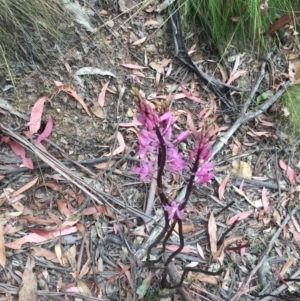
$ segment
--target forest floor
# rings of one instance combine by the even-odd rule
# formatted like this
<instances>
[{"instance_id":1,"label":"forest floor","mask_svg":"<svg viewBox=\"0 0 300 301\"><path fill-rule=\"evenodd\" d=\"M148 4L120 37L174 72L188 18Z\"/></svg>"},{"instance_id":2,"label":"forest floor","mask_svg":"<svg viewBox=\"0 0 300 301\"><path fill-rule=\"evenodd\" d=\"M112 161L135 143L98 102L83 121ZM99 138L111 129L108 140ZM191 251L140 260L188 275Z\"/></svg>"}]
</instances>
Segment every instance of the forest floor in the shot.
<instances>
[{"instance_id":1,"label":"forest floor","mask_svg":"<svg viewBox=\"0 0 300 301\"><path fill-rule=\"evenodd\" d=\"M171 300L170 296L160 296L162 263L147 265L145 261L148 243L162 228L163 213L158 197L149 190L156 184L141 181L131 168L139 165L138 144L139 124L137 120L138 109L130 92L135 86L155 108L159 108L165 99L171 100L175 133L189 128L191 117L198 131L205 120L216 130L212 160L215 164L215 175L210 182L194 189L185 210L184 227L185 248L175 257L172 273L180 276L186 266L212 272L223 270L220 275L210 275L204 272L189 272L182 287L175 292L175 300L275 300L275 296L281 296L282 300L299 300L300 250L300 221L298 172L300 168L300 158L297 143L287 128L282 125L280 116L288 112L278 101L279 95L292 79L290 55L297 55L295 47L282 47L268 56L255 57L252 53L240 53L233 45L229 45L221 60L197 33L192 33L184 40L189 56L212 78L242 89L238 92L218 85L218 90L231 104L226 104L206 85L202 78L174 56L174 42L171 27L163 12L158 13L156 3L143 7L139 1L130 0L113 5L93 6L94 0L85 8L93 22L79 25L75 20L70 26L74 47L66 52L42 37L46 53L44 62L39 63L29 56L28 67L17 61L10 64L14 82L7 77L1 81L0 113L0 213L2 225L0 229L0 264L6 268L0 270L0 300L139 300ZM179 176L164 182L167 195L177 196L184 184ZM168 241L166 255L177 249L179 242L176 228ZM40 136L45 149L38 151L36 137L26 124L30 121ZM191 137L179 145L183 152L194 144ZM273 98L275 103L267 109L263 105ZM159 244L150 254L155 258L159 249ZM128 13L119 14L131 7L135 7Z\"/></svg>"}]
</instances>

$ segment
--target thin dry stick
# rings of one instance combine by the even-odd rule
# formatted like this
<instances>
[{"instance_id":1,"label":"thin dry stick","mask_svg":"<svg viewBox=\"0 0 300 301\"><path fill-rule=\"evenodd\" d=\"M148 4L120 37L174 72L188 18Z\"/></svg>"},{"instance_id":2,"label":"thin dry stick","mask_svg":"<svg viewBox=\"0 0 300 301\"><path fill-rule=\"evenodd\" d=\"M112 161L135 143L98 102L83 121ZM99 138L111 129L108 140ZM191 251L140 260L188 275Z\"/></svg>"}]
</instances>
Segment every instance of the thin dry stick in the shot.
<instances>
[{"instance_id":1,"label":"thin dry stick","mask_svg":"<svg viewBox=\"0 0 300 301\"><path fill-rule=\"evenodd\" d=\"M147 255L147 251L149 247L156 239L161 233L163 231L165 224L165 220L162 216L157 226L153 229L150 235L150 236L135 253L135 257L137 260L141 260Z\"/></svg>"},{"instance_id":2,"label":"thin dry stick","mask_svg":"<svg viewBox=\"0 0 300 301\"><path fill-rule=\"evenodd\" d=\"M255 111L250 111L249 113L245 114L240 113L240 116L231 127L226 134L222 137L218 143L214 146L212 154L209 160L211 160L222 148L228 141L235 132L242 124L247 122L254 118L263 113L278 100L279 97L283 94L290 84L290 81L287 81L281 90L279 90L276 94L263 104L260 108ZM251 104L251 101L250 96L248 100L246 103L242 112L246 111L249 105L249 101Z\"/></svg>"},{"instance_id":3,"label":"thin dry stick","mask_svg":"<svg viewBox=\"0 0 300 301\"><path fill-rule=\"evenodd\" d=\"M270 241L268 245L263 254L262 254L258 264L256 266L252 271L240 289L231 299L231 301L238 301L240 297L244 294L248 292L248 289L246 288L249 284L252 278L259 269L266 259L274 244L276 239L278 238L283 228L297 211L299 208L297 205L292 211L290 215L288 214L278 229L275 234Z\"/></svg>"},{"instance_id":4,"label":"thin dry stick","mask_svg":"<svg viewBox=\"0 0 300 301\"><path fill-rule=\"evenodd\" d=\"M86 242L87 236L86 232L85 231L80 248L80 251L78 256L77 265L77 275L81 274L80 273L80 271L82 260L84 247Z\"/></svg>"},{"instance_id":5,"label":"thin dry stick","mask_svg":"<svg viewBox=\"0 0 300 301\"><path fill-rule=\"evenodd\" d=\"M89 196L90 196L92 200L99 204L105 204L110 207L115 211L122 215L115 207L111 202L116 204L136 215L142 218L148 218L152 219L152 217L146 215L142 212L130 206L106 193L95 188L90 185L85 181L72 173L72 171L65 166L58 160L49 153L39 148L26 139L7 128L4 125L0 124L0 129L3 133L17 142L25 148L32 152L43 161L59 173L66 179L72 183L80 189Z\"/></svg>"}]
</instances>

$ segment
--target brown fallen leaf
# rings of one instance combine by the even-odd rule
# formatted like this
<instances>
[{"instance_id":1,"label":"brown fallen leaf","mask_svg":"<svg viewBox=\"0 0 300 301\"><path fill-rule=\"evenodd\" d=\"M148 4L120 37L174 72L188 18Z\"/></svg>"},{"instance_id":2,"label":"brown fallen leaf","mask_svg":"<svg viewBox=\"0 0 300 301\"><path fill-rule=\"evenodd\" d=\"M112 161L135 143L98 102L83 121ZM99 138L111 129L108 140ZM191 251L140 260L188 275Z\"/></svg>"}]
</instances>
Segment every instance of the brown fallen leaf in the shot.
<instances>
[{"instance_id":1,"label":"brown fallen leaf","mask_svg":"<svg viewBox=\"0 0 300 301\"><path fill-rule=\"evenodd\" d=\"M213 213L211 213L208 223L208 229L210 244L210 246L212 254L215 254L217 250L217 234L216 236L217 231L217 227L215 219Z\"/></svg>"},{"instance_id":2,"label":"brown fallen leaf","mask_svg":"<svg viewBox=\"0 0 300 301\"><path fill-rule=\"evenodd\" d=\"M223 265L224 255L225 257L224 251L226 247L234 243L243 239L243 236L241 235L233 234L226 238L215 254L213 254L213 260L215 261L219 261L221 265L222 263Z\"/></svg>"},{"instance_id":3,"label":"brown fallen leaf","mask_svg":"<svg viewBox=\"0 0 300 301\"><path fill-rule=\"evenodd\" d=\"M219 196L219 200L222 200L224 195L226 185L229 179L230 175L230 173L228 173L225 177L220 185L218 190Z\"/></svg>"},{"instance_id":4,"label":"brown fallen leaf","mask_svg":"<svg viewBox=\"0 0 300 301\"><path fill-rule=\"evenodd\" d=\"M80 103L88 115L91 117L91 115L88 108L82 98L78 96L77 92L76 91L72 89L70 85L61 83L62 82L55 81L55 86L56 86L54 90L56 92L60 90L61 90L72 96L74 98Z\"/></svg>"},{"instance_id":5,"label":"brown fallen leaf","mask_svg":"<svg viewBox=\"0 0 300 301\"><path fill-rule=\"evenodd\" d=\"M106 118L105 117L105 115L103 109L96 100L91 108L92 113L98 117L102 119Z\"/></svg>"},{"instance_id":6,"label":"brown fallen leaf","mask_svg":"<svg viewBox=\"0 0 300 301\"><path fill-rule=\"evenodd\" d=\"M222 282L222 288L226 291L230 290L229 289L230 279L229 280L230 272L230 268L227 268L225 275Z\"/></svg>"},{"instance_id":7,"label":"brown fallen leaf","mask_svg":"<svg viewBox=\"0 0 300 301\"><path fill-rule=\"evenodd\" d=\"M48 260L53 261L51 262L57 263L59 262L57 258L55 253L47 249L43 248L39 246L35 246L37 247L32 247L32 255L40 257L44 257Z\"/></svg>"},{"instance_id":8,"label":"brown fallen leaf","mask_svg":"<svg viewBox=\"0 0 300 301\"><path fill-rule=\"evenodd\" d=\"M59 212L63 215L68 218L72 216L72 214L70 210L67 206L67 202L65 200L57 199L56 201L58 209Z\"/></svg>"},{"instance_id":9,"label":"brown fallen leaf","mask_svg":"<svg viewBox=\"0 0 300 301\"><path fill-rule=\"evenodd\" d=\"M277 30L290 23L293 19L293 15L291 14L286 14L282 16L279 19L273 23L266 32L263 33L263 35L265 35L270 34L268 35L274 34Z\"/></svg>"},{"instance_id":10,"label":"brown fallen leaf","mask_svg":"<svg viewBox=\"0 0 300 301\"><path fill-rule=\"evenodd\" d=\"M158 86L162 75L164 74L164 69L162 65L160 64L155 62L151 62L149 65L150 67L156 71L156 77L155 82L156 86Z\"/></svg>"},{"instance_id":11,"label":"brown fallen leaf","mask_svg":"<svg viewBox=\"0 0 300 301\"><path fill-rule=\"evenodd\" d=\"M182 226L182 230L183 234L184 234L195 231L195 228L193 224L183 224ZM174 229L178 234L178 225L177 223Z\"/></svg>"},{"instance_id":12,"label":"brown fallen leaf","mask_svg":"<svg viewBox=\"0 0 300 301\"><path fill-rule=\"evenodd\" d=\"M201 282L205 282L216 285L218 284L218 281L216 277L211 275L204 274L200 274L192 278L195 280L197 280Z\"/></svg>"},{"instance_id":13,"label":"brown fallen leaf","mask_svg":"<svg viewBox=\"0 0 300 301\"><path fill-rule=\"evenodd\" d=\"M18 301L36 301L38 300L37 291L37 279L36 274L32 271L35 266L35 261L33 257L29 256L28 255L27 261L23 275L22 281L19 292Z\"/></svg>"},{"instance_id":14,"label":"brown fallen leaf","mask_svg":"<svg viewBox=\"0 0 300 301\"><path fill-rule=\"evenodd\" d=\"M283 277L284 275L294 263L295 262L295 258L289 258L287 259L285 264L280 272L280 273Z\"/></svg>"},{"instance_id":15,"label":"brown fallen leaf","mask_svg":"<svg viewBox=\"0 0 300 301\"><path fill-rule=\"evenodd\" d=\"M12 193L11 196L13 198L19 195L24 192L30 188L38 181L38 177L37 176L32 179L34 180L32 180L17 190Z\"/></svg>"}]
</instances>

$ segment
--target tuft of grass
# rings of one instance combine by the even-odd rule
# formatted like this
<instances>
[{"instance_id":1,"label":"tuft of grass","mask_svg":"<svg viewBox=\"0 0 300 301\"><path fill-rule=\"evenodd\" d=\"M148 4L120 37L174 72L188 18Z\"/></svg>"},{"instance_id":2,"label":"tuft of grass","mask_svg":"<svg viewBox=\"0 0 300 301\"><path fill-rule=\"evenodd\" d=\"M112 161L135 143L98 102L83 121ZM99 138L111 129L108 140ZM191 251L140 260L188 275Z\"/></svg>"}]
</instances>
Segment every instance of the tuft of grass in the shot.
<instances>
[{"instance_id":1,"label":"tuft of grass","mask_svg":"<svg viewBox=\"0 0 300 301\"><path fill-rule=\"evenodd\" d=\"M275 21L283 15L289 13L293 13L295 7L298 11L299 5L298 1L286 0L278 0L268 1L269 6L266 13L260 8L264 1L260 0L205 0L181 0L183 16L185 25L191 24L190 20L192 20L194 32L202 32L202 37L205 37L221 54L230 41L242 51L251 48L253 53L259 54L260 49L265 49L268 45L267 41L268 36L262 36Z\"/></svg>"},{"instance_id":2,"label":"tuft of grass","mask_svg":"<svg viewBox=\"0 0 300 301\"><path fill-rule=\"evenodd\" d=\"M288 88L281 98L281 100L282 104L286 107L289 113L289 114L288 118L284 118L284 121L285 127L291 135L291 138L295 138L300 136L300 99L299 97L300 93L300 84L295 84L288 87Z\"/></svg>"},{"instance_id":3,"label":"tuft of grass","mask_svg":"<svg viewBox=\"0 0 300 301\"><path fill-rule=\"evenodd\" d=\"M66 41L64 33L62 29L59 25L65 21L67 16L60 7L60 0L0 0L0 41L1 49L0 58L5 65L5 63L2 58L11 57L15 58L16 55L24 60L31 61L30 56L31 56L37 61L42 61L44 52L41 40L45 38L49 38L59 42L63 45L65 45Z\"/></svg>"}]
</instances>

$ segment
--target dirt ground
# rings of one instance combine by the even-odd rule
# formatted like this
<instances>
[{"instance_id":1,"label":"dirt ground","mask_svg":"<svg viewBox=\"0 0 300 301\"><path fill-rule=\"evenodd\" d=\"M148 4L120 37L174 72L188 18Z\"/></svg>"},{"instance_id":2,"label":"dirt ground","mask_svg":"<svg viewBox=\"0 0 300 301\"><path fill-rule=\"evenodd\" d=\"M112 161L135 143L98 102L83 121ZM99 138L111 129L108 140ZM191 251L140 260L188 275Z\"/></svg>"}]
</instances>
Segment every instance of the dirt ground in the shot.
<instances>
[{"instance_id":1,"label":"dirt ground","mask_svg":"<svg viewBox=\"0 0 300 301\"><path fill-rule=\"evenodd\" d=\"M137 0L97 4L95 0L81 2L90 16L90 25L98 30L92 32L75 20L70 26L70 38L74 40L74 48L62 50L49 40L44 66L32 60L26 67L18 62L11 62L14 82L8 76L1 82L0 115L0 196L2 228L0 234L0 300L174 300L160 294L161 262L149 266L145 262L147 243L161 227L162 211L158 197L153 197L154 206L150 213L145 213L151 192L149 183L140 180L131 168L139 164L137 136L141 127L136 124L137 108L130 90L135 87L158 109L165 98L171 97L176 133L187 129L187 117L190 113L197 127L202 124L203 116L218 130L214 138L216 145L224 144L214 152L215 176L209 183L194 189L186 209L184 224L185 249L174 259L173 275L181 275L185 266L214 272L224 270L220 275L214 276L201 272L189 272L182 287L175 292L175 300L275 300L275 296L281 296L282 300L300 300L299 294L300 222L298 174L300 166L298 145L281 122L282 107L278 105L241 124L225 143L226 134L239 117L246 101L262 73L261 68L265 66L262 83L256 91L257 96L268 90L275 96L288 80L288 54L279 50L269 58L256 57L251 53L241 53L230 44L221 61L195 31L184 42L191 58L201 66L205 72L214 78L241 88L243 92L230 91L220 88L236 106L231 110L206 86L201 78L175 57L172 32L164 13L158 13L155 1L145 7ZM34 137L28 135L28 122L37 101L46 95L39 134L44 131L50 115L53 121L53 128L50 136L42 142L50 156L30 151ZM2 138L9 137L26 148L26 156L32 159L34 169L24 168L24 157L15 154L11 145ZM177 195L182 187L180 179L176 177L164 183L167 194ZM179 243L179 235L175 230L167 243L166 255L175 250ZM263 105L254 97L246 112L255 112ZM194 142L189 138L179 145L184 153ZM161 245L157 245L152 253L154 259ZM21 138L19 140L4 129L9 129ZM133 6L129 13L120 13ZM58 163L64 161L66 168Z\"/></svg>"}]
</instances>

